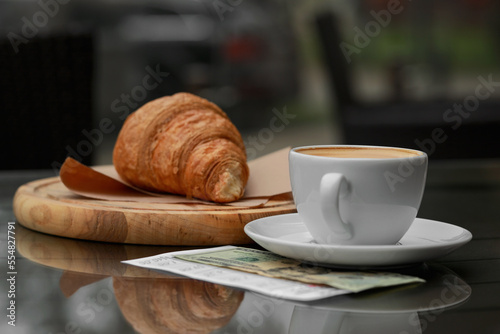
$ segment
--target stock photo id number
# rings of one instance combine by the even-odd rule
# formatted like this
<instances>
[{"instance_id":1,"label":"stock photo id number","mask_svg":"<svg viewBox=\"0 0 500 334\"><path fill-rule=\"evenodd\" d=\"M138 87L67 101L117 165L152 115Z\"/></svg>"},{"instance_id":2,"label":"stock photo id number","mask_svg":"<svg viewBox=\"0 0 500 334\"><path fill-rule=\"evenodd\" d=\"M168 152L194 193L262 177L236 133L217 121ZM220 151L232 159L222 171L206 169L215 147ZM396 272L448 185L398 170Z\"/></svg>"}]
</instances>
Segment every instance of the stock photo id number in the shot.
<instances>
[{"instance_id":1,"label":"stock photo id number","mask_svg":"<svg viewBox=\"0 0 500 334\"><path fill-rule=\"evenodd\" d=\"M8 304L6 311L7 311L8 324L11 326L15 326L16 320L16 300L15 302L16 294L16 277L17 273L16 268L16 255L15 222L8 222L7 227L7 270L6 274L7 278L8 286L7 294Z\"/></svg>"}]
</instances>

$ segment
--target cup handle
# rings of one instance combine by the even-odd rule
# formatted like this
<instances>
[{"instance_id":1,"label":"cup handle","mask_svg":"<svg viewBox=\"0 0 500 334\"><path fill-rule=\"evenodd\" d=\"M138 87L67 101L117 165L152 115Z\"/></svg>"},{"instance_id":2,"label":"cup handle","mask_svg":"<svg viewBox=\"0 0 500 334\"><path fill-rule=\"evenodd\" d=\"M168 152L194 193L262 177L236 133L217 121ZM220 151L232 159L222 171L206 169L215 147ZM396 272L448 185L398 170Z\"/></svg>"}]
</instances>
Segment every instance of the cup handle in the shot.
<instances>
[{"instance_id":1,"label":"cup handle","mask_svg":"<svg viewBox=\"0 0 500 334\"><path fill-rule=\"evenodd\" d=\"M340 201L341 193L347 191L347 182L344 176L338 173L328 173L322 177L320 185L320 197L321 209L324 221L331 223L333 233L337 239L347 240L352 238L352 228L350 224L342 220L340 213Z\"/></svg>"}]
</instances>

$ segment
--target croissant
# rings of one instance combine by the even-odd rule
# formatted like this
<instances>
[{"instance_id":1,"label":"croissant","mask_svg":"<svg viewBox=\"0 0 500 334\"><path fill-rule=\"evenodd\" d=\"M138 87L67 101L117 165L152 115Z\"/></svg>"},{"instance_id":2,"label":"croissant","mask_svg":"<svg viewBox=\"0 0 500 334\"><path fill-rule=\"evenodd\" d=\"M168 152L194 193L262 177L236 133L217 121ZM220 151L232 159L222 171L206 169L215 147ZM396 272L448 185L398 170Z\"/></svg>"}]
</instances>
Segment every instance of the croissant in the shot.
<instances>
[{"instance_id":1,"label":"croissant","mask_svg":"<svg viewBox=\"0 0 500 334\"><path fill-rule=\"evenodd\" d=\"M245 147L240 133L228 117L217 105L203 98L187 93L177 93L177 94L156 99L146 104L127 117L117 139L113 153L113 163L120 177L134 186L151 191L173 193L220 203L235 201L242 197L249 175L249 169L247 165Z\"/></svg>"}]
</instances>

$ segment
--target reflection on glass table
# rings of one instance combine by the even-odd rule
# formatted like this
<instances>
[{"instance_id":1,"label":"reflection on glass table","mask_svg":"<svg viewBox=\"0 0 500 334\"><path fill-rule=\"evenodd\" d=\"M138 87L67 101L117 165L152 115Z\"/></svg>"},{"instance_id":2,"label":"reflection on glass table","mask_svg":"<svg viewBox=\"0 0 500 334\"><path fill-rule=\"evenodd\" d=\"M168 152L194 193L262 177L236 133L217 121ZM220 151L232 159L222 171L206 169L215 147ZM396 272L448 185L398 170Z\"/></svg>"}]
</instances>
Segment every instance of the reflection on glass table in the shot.
<instances>
[{"instance_id":1,"label":"reflection on glass table","mask_svg":"<svg viewBox=\"0 0 500 334\"><path fill-rule=\"evenodd\" d=\"M111 315L125 328L131 328L140 333L350 333L368 332L373 333L422 333L442 312L465 302L472 294L470 286L451 270L441 264L424 264L398 269L401 273L423 277L427 283L373 290L361 293L335 297L308 303L272 298L219 285L194 280L126 265L119 261L186 249L177 247L139 246L83 241L51 236L29 230L18 225L18 252L24 257L37 264L63 271L59 281L59 288L67 299L72 314L78 315L79 322L68 321L64 326L66 331L99 332L93 319L107 306L116 303L120 313ZM71 299L81 300L85 301L71 303Z\"/></svg>"}]
</instances>

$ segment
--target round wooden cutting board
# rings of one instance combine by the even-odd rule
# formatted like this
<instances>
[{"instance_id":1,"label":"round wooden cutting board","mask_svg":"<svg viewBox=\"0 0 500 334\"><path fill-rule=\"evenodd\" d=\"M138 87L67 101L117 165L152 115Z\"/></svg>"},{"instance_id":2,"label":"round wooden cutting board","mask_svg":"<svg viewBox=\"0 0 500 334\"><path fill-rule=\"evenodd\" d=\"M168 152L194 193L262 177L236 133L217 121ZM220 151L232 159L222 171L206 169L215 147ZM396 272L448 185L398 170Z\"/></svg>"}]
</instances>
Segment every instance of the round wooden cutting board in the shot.
<instances>
[{"instance_id":1,"label":"round wooden cutting board","mask_svg":"<svg viewBox=\"0 0 500 334\"><path fill-rule=\"evenodd\" d=\"M297 212L293 200L288 196L272 199L262 206L254 208L241 208L221 205L201 204L170 204L135 202L97 200L77 195L67 189L57 176L30 182L20 187L15 194L13 205L15 215L19 223L30 229L54 235L87 240L133 244L190 246L241 244L254 243L244 232L243 227L250 221L267 216Z\"/></svg>"}]
</instances>

